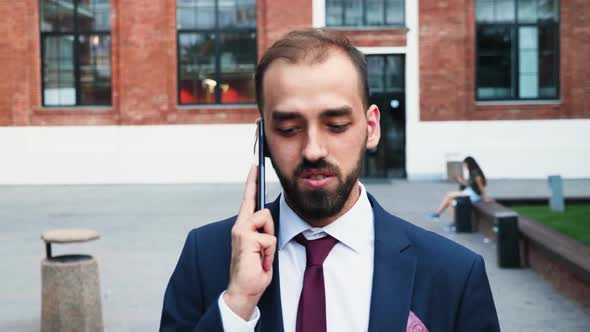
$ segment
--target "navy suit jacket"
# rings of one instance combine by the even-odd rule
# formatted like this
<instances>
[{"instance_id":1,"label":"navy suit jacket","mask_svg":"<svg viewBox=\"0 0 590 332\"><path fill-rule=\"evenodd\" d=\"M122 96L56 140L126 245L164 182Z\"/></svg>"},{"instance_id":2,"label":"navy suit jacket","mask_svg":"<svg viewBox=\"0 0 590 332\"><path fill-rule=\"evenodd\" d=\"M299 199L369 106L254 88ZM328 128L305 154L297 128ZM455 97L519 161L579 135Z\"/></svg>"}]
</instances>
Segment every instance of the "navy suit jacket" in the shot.
<instances>
[{"instance_id":1,"label":"navy suit jacket","mask_svg":"<svg viewBox=\"0 0 590 332\"><path fill-rule=\"evenodd\" d=\"M374 214L374 268L369 321L369 332L405 331L410 309L423 322L430 332L443 331L500 331L498 320L482 257L467 249L437 234L424 230L388 213L369 195ZM160 331L224 331L217 302L220 295L228 286L231 251L231 229L236 219L235 217L203 226L190 232L165 293L160 327ZM280 293L278 259L276 254L274 262L273 279L257 304L262 314L255 330L261 332L283 332L283 324ZM278 199L266 207L270 209L278 235L279 203Z\"/></svg>"}]
</instances>

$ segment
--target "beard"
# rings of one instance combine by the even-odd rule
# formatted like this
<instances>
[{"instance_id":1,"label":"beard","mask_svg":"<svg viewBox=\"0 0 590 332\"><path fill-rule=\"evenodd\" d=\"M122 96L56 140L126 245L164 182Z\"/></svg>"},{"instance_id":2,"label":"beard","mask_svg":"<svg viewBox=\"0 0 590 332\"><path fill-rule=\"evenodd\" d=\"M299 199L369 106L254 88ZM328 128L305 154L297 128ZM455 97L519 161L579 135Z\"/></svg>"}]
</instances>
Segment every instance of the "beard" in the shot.
<instances>
[{"instance_id":1,"label":"beard","mask_svg":"<svg viewBox=\"0 0 590 332\"><path fill-rule=\"evenodd\" d=\"M291 178L284 174L271 158L271 162L276 172L284 191L286 201L296 214L305 220L315 220L329 218L337 214L341 211L350 195L352 188L358 180L365 150L366 149L362 149L354 168L349 174L343 175L340 169L336 166L323 159L316 162L311 162L304 159L296 168ZM317 189L304 189L299 186L298 180L303 172L316 169L326 170L333 174L337 181L337 187L333 190L321 188Z\"/></svg>"}]
</instances>

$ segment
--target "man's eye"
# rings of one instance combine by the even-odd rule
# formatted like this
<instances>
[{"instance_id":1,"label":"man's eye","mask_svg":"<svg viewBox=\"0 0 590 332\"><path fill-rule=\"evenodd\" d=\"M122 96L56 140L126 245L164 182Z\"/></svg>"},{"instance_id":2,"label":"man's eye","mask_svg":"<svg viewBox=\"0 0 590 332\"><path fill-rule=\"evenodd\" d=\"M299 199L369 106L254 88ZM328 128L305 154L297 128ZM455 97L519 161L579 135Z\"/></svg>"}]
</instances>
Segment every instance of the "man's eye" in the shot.
<instances>
[{"instance_id":1,"label":"man's eye","mask_svg":"<svg viewBox=\"0 0 590 332\"><path fill-rule=\"evenodd\" d=\"M346 130L350 125L349 123L345 124L329 124L328 127L329 127L331 131L336 132L342 132Z\"/></svg>"},{"instance_id":2,"label":"man's eye","mask_svg":"<svg viewBox=\"0 0 590 332\"><path fill-rule=\"evenodd\" d=\"M280 127L276 129L281 135L288 136L292 135L296 133L297 129L296 127Z\"/></svg>"}]
</instances>

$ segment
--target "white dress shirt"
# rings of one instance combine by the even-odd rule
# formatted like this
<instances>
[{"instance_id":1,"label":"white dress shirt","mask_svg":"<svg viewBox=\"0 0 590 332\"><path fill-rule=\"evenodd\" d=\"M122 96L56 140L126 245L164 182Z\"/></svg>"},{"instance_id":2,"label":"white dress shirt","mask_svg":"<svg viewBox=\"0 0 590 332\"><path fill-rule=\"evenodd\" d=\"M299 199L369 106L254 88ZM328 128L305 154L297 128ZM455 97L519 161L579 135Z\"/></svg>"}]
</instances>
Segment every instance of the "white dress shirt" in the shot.
<instances>
[{"instance_id":1,"label":"white dress shirt","mask_svg":"<svg viewBox=\"0 0 590 332\"><path fill-rule=\"evenodd\" d=\"M285 332L295 332L298 304L303 282L306 260L305 248L295 241L294 237L301 232L309 240L321 238L328 234L339 241L327 257L323 265L326 297L326 311L327 331L367 331L368 327L372 286L374 247L374 235L373 212L364 187L360 182L361 192L359 198L350 210L345 214L324 228L313 228L306 223L287 205L283 194L280 199L280 207L278 245L280 292L284 328ZM224 301L222 293L218 301L225 331L232 332L253 331L261 312L256 309L249 321L245 321L231 311Z\"/></svg>"}]
</instances>

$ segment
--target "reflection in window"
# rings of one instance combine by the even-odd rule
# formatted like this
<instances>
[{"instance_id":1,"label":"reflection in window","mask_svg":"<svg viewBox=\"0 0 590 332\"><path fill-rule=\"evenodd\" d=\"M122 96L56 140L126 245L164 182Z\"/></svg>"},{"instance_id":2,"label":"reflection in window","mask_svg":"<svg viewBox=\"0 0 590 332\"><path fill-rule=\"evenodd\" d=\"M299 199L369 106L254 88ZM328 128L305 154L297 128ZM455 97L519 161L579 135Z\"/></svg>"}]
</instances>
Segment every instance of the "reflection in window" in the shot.
<instances>
[{"instance_id":1,"label":"reflection in window","mask_svg":"<svg viewBox=\"0 0 590 332\"><path fill-rule=\"evenodd\" d=\"M111 52L110 25L110 9L108 0L40 0L42 59L43 93L43 106L107 105L111 105L111 69L110 56Z\"/></svg>"},{"instance_id":2,"label":"reflection in window","mask_svg":"<svg viewBox=\"0 0 590 332\"><path fill-rule=\"evenodd\" d=\"M486 28L478 27L477 34L478 63L477 74L478 98L485 99L509 99L513 98L514 93L512 77L513 67L512 56L513 52L512 47L512 30L508 27L499 26Z\"/></svg>"},{"instance_id":3,"label":"reflection in window","mask_svg":"<svg viewBox=\"0 0 590 332\"><path fill-rule=\"evenodd\" d=\"M256 0L177 0L178 55L179 59L179 104L230 104L251 103L255 102L255 97L253 77L257 60L256 23Z\"/></svg>"},{"instance_id":4,"label":"reflection in window","mask_svg":"<svg viewBox=\"0 0 590 332\"><path fill-rule=\"evenodd\" d=\"M48 36L43 39L44 54L43 65L44 89L43 97L46 105L76 105L76 99L75 78L73 61L74 53L74 38L71 34L61 36Z\"/></svg>"},{"instance_id":5,"label":"reflection in window","mask_svg":"<svg viewBox=\"0 0 590 332\"><path fill-rule=\"evenodd\" d=\"M184 33L179 35L179 57L180 71L179 75L180 81L180 99L182 104L200 104L215 103L214 80L210 78L215 76L215 48L214 35L206 33Z\"/></svg>"},{"instance_id":6,"label":"reflection in window","mask_svg":"<svg viewBox=\"0 0 590 332\"><path fill-rule=\"evenodd\" d=\"M477 99L483 100L538 99L553 99L558 98L559 92L558 32L559 26L559 0L477 0L476 5L477 31Z\"/></svg>"},{"instance_id":7,"label":"reflection in window","mask_svg":"<svg viewBox=\"0 0 590 332\"><path fill-rule=\"evenodd\" d=\"M326 0L326 25L332 27L351 27L374 26L403 26L405 22L404 8L405 0Z\"/></svg>"},{"instance_id":8,"label":"reflection in window","mask_svg":"<svg viewBox=\"0 0 590 332\"><path fill-rule=\"evenodd\" d=\"M256 33L223 33L221 36L221 51L220 56L221 78L221 99L222 103L245 103L254 101L251 97L255 95L254 84L252 78L255 71L256 47Z\"/></svg>"},{"instance_id":9,"label":"reflection in window","mask_svg":"<svg viewBox=\"0 0 590 332\"><path fill-rule=\"evenodd\" d=\"M79 62L80 100L80 104L85 105L102 105L110 103L111 95L111 81L110 48L111 42L110 35L90 34L80 36L79 41Z\"/></svg>"},{"instance_id":10,"label":"reflection in window","mask_svg":"<svg viewBox=\"0 0 590 332\"><path fill-rule=\"evenodd\" d=\"M370 94L379 93L403 92L404 88L404 74L403 70L404 66L403 61L403 57L396 55L371 55L367 57L367 69L369 84L369 90Z\"/></svg>"}]
</instances>

